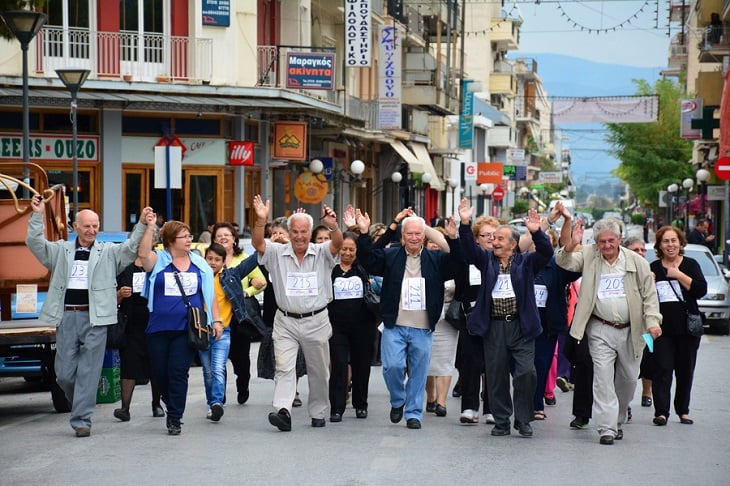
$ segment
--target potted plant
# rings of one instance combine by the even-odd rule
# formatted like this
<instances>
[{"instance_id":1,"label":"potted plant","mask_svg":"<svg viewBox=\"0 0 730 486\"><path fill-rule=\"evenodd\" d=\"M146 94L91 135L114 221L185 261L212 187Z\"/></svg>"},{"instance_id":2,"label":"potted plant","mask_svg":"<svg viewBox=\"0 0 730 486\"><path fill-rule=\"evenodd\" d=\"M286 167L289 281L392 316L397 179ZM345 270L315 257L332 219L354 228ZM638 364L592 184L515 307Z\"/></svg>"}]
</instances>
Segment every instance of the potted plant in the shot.
<instances>
[{"instance_id":1,"label":"potted plant","mask_svg":"<svg viewBox=\"0 0 730 486\"><path fill-rule=\"evenodd\" d=\"M158 82L165 83L170 82L170 77L168 74L164 73L161 73L156 76L157 83Z\"/></svg>"},{"instance_id":2,"label":"potted plant","mask_svg":"<svg viewBox=\"0 0 730 486\"><path fill-rule=\"evenodd\" d=\"M132 74L130 74L126 73L128 74L123 74L123 80L127 82L131 82L133 79L133 78Z\"/></svg>"}]
</instances>

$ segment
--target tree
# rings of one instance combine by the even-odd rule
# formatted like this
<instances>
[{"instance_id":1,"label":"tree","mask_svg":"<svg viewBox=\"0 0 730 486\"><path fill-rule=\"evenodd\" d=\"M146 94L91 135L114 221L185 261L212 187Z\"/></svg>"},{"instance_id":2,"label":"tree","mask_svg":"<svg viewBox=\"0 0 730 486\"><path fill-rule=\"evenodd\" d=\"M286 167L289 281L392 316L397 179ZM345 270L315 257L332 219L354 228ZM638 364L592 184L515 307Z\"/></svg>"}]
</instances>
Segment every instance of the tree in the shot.
<instances>
[{"instance_id":1,"label":"tree","mask_svg":"<svg viewBox=\"0 0 730 486\"><path fill-rule=\"evenodd\" d=\"M11 10L35 9L38 7L42 7L46 2L46 0L0 0L0 12ZM8 29L4 22L0 21L0 38L10 39L11 40L15 39L14 35Z\"/></svg>"},{"instance_id":2,"label":"tree","mask_svg":"<svg viewBox=\"0 0 730 486\"><path fill-rule=\"evenodd\" d=\"M608 132L606 139L613 147L613 153L620 162L619 167L612 172L630 184L641 205L657 207L659 191L665 190L669 184L676 183L680 184L685 177L694 178L693 166L687 162L692 158L692 142L679 138L680 122L680 100L684 95L680 84L669 79L660 79L652 86L645 80L633 80L637 87L637 95L659 95L659 113L657 122L649 123L623 123L607 124Z\"/></svg>"}]
</instances>

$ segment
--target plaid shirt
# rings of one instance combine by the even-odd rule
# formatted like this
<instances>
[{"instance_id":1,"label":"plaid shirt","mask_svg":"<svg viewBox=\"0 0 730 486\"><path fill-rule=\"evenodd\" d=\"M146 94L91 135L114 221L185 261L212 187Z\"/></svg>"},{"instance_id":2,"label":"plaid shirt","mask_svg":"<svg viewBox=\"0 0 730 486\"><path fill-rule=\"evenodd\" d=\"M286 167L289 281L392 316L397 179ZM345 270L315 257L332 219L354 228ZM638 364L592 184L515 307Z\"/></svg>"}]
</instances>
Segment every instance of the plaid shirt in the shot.
<instances>
[{"instance_id":1,"label":"plaid shirt","mask_svg":"<svg viewBox=\"0 0 730 486\"><path fill-rule=\"evenodd\" d=\"M517 302L516 297L510 297L508 298L492 298L491 312L492 317L501 318L505 317L507 315L517 315ZM505 274L510 275L513 260L513 256L510 256L506 265L504 267L500 262L499 269L499 274Z\"/></svg>"}]
</instances>

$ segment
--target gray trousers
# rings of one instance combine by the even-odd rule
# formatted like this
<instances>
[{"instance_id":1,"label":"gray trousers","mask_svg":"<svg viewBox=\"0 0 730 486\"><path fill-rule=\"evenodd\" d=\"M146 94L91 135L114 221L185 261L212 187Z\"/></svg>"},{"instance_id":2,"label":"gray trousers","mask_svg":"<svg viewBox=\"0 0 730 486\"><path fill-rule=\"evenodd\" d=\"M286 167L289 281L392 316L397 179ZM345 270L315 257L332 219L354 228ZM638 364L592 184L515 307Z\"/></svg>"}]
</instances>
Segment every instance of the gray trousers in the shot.
<instances>
[{"instance_id":1,"label":"gray trousers","mask_svg":"<svg viewBox=\"0 0 730 486\"><path fill-rule=\"evenodd\" d=\"M84 427L91 428L91 417L95 409L97 390L102 368L106 343L107 326L91 326L88 311L66 311L56 330L56 345L55 370L58 384L72 405L70 421L72 428Z\"/></svg>"},{"instance_id":2,"label":"gray trousers","mask_svg":"<svg viewBox=\"0 0 730 486\"><path fill-rule=\"evenodd\" d=\"M536 372L534 364L534 340L525 340L522 336L519 319L508 322L501 320L492 319L487 333L484 338L485 371L489 404L497 426L502 428L509 427L513 408L513 402L510 392L510 360L514 360L514 371L512 377L512 383L514 398L514 409L515 423L522 423L527 424L534 419L533 408L533 398L536 386Z\"/></svg>"},{"instance_id":3,"label":"gray trousers","mask_svg":"<svg viewBox=\"0 0 730 486\"><path fill-rule=\"evenodd\" d=\"M634 396L641 359L635 357L633 347L630 327L623 329L616 329L591 318L586 329L586 334L594 369L593 392L593 416L599 435L615 435L626 420L628 406Z\"/></svg>"}]
</instances>

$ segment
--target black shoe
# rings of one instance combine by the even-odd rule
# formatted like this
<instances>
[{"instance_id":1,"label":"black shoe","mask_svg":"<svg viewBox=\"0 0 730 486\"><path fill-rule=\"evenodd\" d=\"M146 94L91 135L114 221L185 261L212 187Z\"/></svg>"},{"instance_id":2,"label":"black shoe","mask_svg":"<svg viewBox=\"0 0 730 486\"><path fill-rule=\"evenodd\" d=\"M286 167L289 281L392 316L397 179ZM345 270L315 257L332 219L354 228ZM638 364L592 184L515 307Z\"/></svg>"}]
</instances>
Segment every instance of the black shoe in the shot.
<instances>
[{"instance_id":1,"label":"black shoe","mask_svg":"<svg viewBox=\"0 0 730 486\"><path fill-rule=\"evenodd\" d=\"M658 426L664 426L667 424L667 420L665 416L659 415L661 416L658 416L653 419L653 423Z\"/></svg>"},{"instance_id":2,"label":"black shoe","mask_svg":"<svg viewBox=\"0 0 730 486\"><path fill-rule=\"evenodd\" d=\"M615 440L622 440L623 438L623 430L621 429L620 428L617 432L616 437L615 435Z\"/></svg>"},{"instance_id":3,"label":"black shoe","mask_svg":"<svg viewBox=\"0 0 730 486\"><path fill-rule=\"evenodd\" d=\"M461 387L459 383L457 383L454 387L452 391L452 397L457 398L461 397L462 393L461 392Z\"/></svg>"},{"instance_id":4,"label":"black shoe","mask_svg":"<svg viewBox=\"0 0 730 486\"><path fill-rule=\"evenodd\" d=\"M224 410L222 405L218 403L216 403L212 405L211 410L211 415L210 419L215 422L218 422L224 414Z\"/></svg>"},{"instance_id":5,"label":"black shoe","mask_svg":"<svg viewBox=\"0 0 730 486\"><path fill-rule=\"evenodd\" d=\"M570 428L577 429L586 429L589 423L589 418L585 417L577 417L572 421L570 423Z\"/></svg>"},{"instance_id":6,"label":"black shoe","mask_svg":"<svg viewBox=\"0 0 730 486\"><path fill-rule=\"evenodd\" d=\"M291 431L291 417L288 410L284 408L281 408L278 413L274 412L271 412L268 417L270 423L275 426L281 431Z\"/></svg>"},{"instance_id":7,"label":"black shoe","mask_svg":"<svg viewBox=\"0 0 730 486\"><path fill-rule=\"evenodd\" d=\"M555 406L556 404L556 397L552 396L554 397L546 398L544 400L545 405L551 406Z\"/></svg>"},{"instance_id":8,"label":"black shoe","mask_svg":"<svg viewBox=\"0 0 730 486\"><path fill-rule=\"evenodd\" d=\"M167 416L167 427L169 435L181 435L181 422L179 418L174 418Z\"/></svg>"},{"instance_id":9,"label":"black shoe","mask_svg":"<svg viewBox=\"0 0 730 486\"><path fill-rule=\"evenodd\" d=\"M514 426L515 430L517 430L520 436L525 437L532 437L533 433L532 429L529 423L523 423L515 422Z\"/></svg>"},{"instance_id":10,"label":"black shoe","mask_svg":"<svg viewBox=\"0 0 730 486\"><path fill-rule=\"evenodd\" d=\"M117 408L119 409L115 409L113 413L114 417L124 422L130 421L131 418L129 410L126 408Z\"/></svg>"},{"instance_id":11,"label":"black shoe","mask_svg":"<svg viewBox=\"0 0 730 486\"><path fill-rule=\"evenodd\" d=\"M297 393L292 403L292 407L300 407L304 404L303 403L298 394L299 393Z\"/></svg>"},{"instance_id":12,"label":"black shoe","mask_svg":"<svg viewBox=\"0 0 730 486\"><path fill-rule=\"evenodd\" d=\"M641 406L644 407L651 407L652 405L652 398L648 396L642 396L641 401Z\"/></svg>"},{"instance_id":13,"label":"black shoe","mask_svg":"<svg viewBox=\"0 0 730 486\"><path fill-rule=\"evenodd\" d=\"M324 418L312 418L311 421L311 426L315 428L318 428L325 427L326 423ZM340 420L341 422L341 418L340 416Z\"/></svg>"},{"instance_id":14,"label":"black shoe","mask_svg":"<svg viewBox=\"0 0 730 486\"><path fill-rule=\"evenodd\" d=\"M600 444L605 445L613 445L614 443L614 437L610 435L602 435L599 440Z\"/></svg>"},{"instance_id":15,"label":"black shoe","mask_svg":"<svg viewBox=\"0 0 730 486\"><path fill-rule=\"evenodd\" d=\"M427 402L426 408L426 412L432 413L435 412L437 404L436 400L432 402Z\"/></svg>"},{"instance_id":16,"label":"black shoe","mask_svg":"<svg viewBox=\"0 0 730 486\"><path fill-rule=\"evenodd\" d=\"M421 427L421 423L418 419L414 418L410 418L408 419L407 420L407 428L410 429L420 429Z\"/></svg>"},{"instance_id":17,"label":"black shoe","mask_svg":"<svg viewBox=\"0 0 730 486\"><path fill-rule=\"evenodd\" d=\"M510 435L511 431L510 433L509 425L505 426L500 426L496 425L491 431L491 435L494 436L506 436Z\"/></svg>"},{"instance_id":18,"label":"black shoe","mask_svg":"<svg viewBox=\"0 0 730 486\"><path fill-rule=\"evenodd\" d=\"M440 417L444 417L447 415L447 411L446 407L439 404L437 404L435 408L435 414Z\"/></svg>"},{"instance_id":19,"label":"black shoe","mask_svg":"<svg viewBox=\"0 0 730 486\"><path fill-rule=\"evenodd\" d=\"M361 419L366 419L368 415L367 409L357 409L356 412L356 418Z\"/></svg>"},{"instance_id":20,"label":"black shoe","mask_svg":"<svg viewBox=\"0 0 730 486\"><path fill-rule=\"evenodd\" d=\"M165 412L163 408L158 404L154 405L153 403L152 408L153 417L163 417L165 416Z\"/></svg>"},{"instance_id":21,"label":"black shoe","mask_svg":"<svg viewBox=\"0 0 730 486\"><path fill-rule=\"evenodd\" d=\"M397 407L392 407L390 413L390 419L392 423L399 423L403 417L404 405L403 406Z\"/></svg>"},{"instance_id":22,"label":"black shoe","mask_svg":"<svg viewBox=\"0 0 730 486\"><path fill-rule=\"evenodd\" d=\"M337 422L342 422L342 414L336 412L330 415L330 422L336 423Z\"/></svg>"},{"instance_id":23,"label":"black shoe","mask_svg":"<svg viewBox=\"0 0 730 486\"><path fill-rule=\"evenodd\" d=\"M237 394L237 400L238 404L244 404L248 401L249 397L249 391L247 388L246 390L240 391Z\"/></svg>"}]
</instances>

